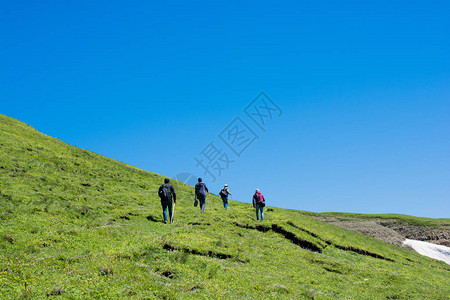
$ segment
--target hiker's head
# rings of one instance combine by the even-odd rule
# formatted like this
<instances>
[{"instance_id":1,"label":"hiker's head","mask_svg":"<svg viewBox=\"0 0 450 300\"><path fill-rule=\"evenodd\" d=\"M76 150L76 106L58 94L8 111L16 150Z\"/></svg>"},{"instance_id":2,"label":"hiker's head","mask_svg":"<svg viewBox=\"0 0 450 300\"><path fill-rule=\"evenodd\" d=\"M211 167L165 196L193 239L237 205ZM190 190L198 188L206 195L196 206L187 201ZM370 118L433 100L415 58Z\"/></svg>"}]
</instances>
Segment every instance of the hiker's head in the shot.
<instances>
[{"instance_id":1,"label":"hiker's head","mask_svg":"<svg viewBox=\"0 0 450 300\"><path fill-rule=\"evenodd\" d=\"M228 184L225 184L224 187L228 187Z\"/></svg>"},{"instance_id":2,"label":"hiker's head","mask_svg":"<svg viewBox=\"0 0 450 300\"><path fill-rule=\"evenodd\" d=\"M202 182L202 178L198 178L198 182Z\"/></svg>"},{"instance_id":3,"label":"hiker's head","mask_svg":"<svg viewBox=\"0 0 450 300\"><path fill-rule=\"evenodd\" d=\"M259 189L256 189L256 193L259 192Z\"/></svg>"},{"instance_id":4,"label":"hiker's head","mask_svg":"<svg viewBox=\"0 0 450 300\"><path fill-rule=\"evenodd\" d=\"M170 179L169 178L165 178L164 183L166 184L170 182Z\"/></svg>"}]
</instances>

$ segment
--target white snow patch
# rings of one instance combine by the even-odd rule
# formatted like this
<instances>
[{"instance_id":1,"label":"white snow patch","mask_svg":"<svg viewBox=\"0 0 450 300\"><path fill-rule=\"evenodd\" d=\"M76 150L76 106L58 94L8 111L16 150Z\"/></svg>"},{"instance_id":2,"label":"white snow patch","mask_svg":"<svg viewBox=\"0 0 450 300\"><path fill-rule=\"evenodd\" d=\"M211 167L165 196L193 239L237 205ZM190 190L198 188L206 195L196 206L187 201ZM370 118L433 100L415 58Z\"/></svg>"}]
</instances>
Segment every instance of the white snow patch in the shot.
<instances>
[{"instance_id":1,"label":"white snow patch","mask_svg":"<svg viewBox=\"0 0 450 300\"><path fill-rule=\"evenodd\" d=\"M443 261L450 265L450 248L442 245L438 245L422 241L407 239L403 243L404 245L408 245L412 247L415 251L422 255L439 260Z\"/></svg>"}]
</instances>

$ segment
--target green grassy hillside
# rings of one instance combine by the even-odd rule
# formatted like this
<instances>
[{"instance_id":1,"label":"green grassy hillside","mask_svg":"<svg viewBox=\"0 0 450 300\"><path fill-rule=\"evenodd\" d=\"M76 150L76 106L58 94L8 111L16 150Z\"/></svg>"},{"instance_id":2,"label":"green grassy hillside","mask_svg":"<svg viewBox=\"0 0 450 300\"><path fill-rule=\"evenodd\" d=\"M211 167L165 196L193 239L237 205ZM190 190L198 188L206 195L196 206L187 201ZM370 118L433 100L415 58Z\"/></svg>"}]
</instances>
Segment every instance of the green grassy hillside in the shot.
<instances>
[{"instance_id":1,"label":"green grassy hillside","mask_svg":"<svg viewBox=\"0 0 450 300\"><path fill-rule=\"evenodd\" d=\"M69 145L40 133L29 126L0 114L0 294L3 299L25 298L40 299L55 296L65 299L207 299L234 298L259 299L450 299L450 266L395 246L315 220L303 212L267 207L265 221L256 223L251 205L232 201L228 210L223 210L220 199L214 195L208 201L206 214L200 214L199 208L193 207L193 187L173 181L179 199L176 207L175 224L163 224L157 189L163 181L163 177Z\"/></svg>"}]
</instances>

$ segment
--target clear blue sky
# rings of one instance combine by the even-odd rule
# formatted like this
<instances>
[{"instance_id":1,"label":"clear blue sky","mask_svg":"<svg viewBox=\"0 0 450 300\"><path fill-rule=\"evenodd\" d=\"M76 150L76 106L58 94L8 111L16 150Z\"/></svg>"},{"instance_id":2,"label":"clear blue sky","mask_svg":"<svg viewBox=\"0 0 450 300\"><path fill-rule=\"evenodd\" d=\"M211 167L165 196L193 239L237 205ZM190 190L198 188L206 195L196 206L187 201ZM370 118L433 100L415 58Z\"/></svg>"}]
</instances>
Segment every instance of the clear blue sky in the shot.
<instances>
[{"instance_id":1,"label":"clear blue sky","mask_svg":"<svg viewBox=\"0 0 450 300\"><path fill-rule=\"evenodd\" d=\"M40 131L69 143L142 168L172 177L181 172L203 175L211 190L217 193L223 183L228 183L235 200L250 201L255 188L261 188L270 206L316 211L339 211L373 213L398 213L434 217L450 217L450 5L447 1L324 1L224 1L218 4L207 1L161 1L156 4L146 1L0 1L0 112L28 123ZM215 182L195 166L195 160L211 141L234 161ZM218 137L237 116L259 137L238 157ZM263 131L243 111L261 91L265 91L284 113L267 121Z\"/></svg>"}]
</instances>

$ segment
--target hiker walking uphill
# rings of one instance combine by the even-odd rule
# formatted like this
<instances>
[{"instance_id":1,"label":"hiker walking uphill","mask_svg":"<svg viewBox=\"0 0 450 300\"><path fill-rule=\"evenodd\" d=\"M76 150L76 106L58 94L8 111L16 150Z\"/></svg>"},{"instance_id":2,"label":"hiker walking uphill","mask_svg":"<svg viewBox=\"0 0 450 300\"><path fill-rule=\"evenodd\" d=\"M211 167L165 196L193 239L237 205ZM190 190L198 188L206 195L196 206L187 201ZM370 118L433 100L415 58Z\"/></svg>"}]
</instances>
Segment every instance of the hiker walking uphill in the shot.
<instances>
[{"instance_id":1,"label":"hiker walking uphill","mask_svg":"<svg viewBox=\"0 0 450 300\"><path fill-rule=\"evenodd\" d=\"M228 195L232 195L232 193L228 191L228 186L229 185L225 184L223 189L219 192L220 197L221 196L223 203L225 209L227 209L228 205Z\"/></svg>"},{"instance_id":2,"label":"hiker walking uphill","mask_svg":"<svg viewBox=\"0 0 450 300\"><path fill-rule=\"evenodd\" d=\"M172 198L174 203L176 203L176 195L174 187L170 184L169 185L170 180L171 179L167 178L164 180L164 184L159 187L159 189L158 194L161 199L161 203L163 211L164 224L165 223L167 223L168 219L167 210L168 210L170 218L170 222L173 223L173 213Z\"/></svg>"},{"instance_id":3,"label":"hiker walking uphill","mask_svg":"<svg viewBox=\"0 0 450 300\"><path fill-rule=\"evenodd\" d=\"M265 199L263 195L259 190L260 189L256 189L256 191L254 195L253 196L252 203L253 201L253 207L256 208L256 219L259 220L259 214L260 212L261 220L261 221L264 220L264 215Z\"/></svg>"},{"instance_id":4,"label":"hiker walking uphill","mask_svg":"<svg viewBox=\"0 0 450 300\"><path fill-rule=\"evenodd\" d=\"M209 191L205 183L202 182L202 178L198 178L198 182L195 186L195 201L194 205L197 206L197 199L200 203L201 212L204 213L205 211L206 198L207 192L209 195Z\"/></svg>"}]
</instances>

